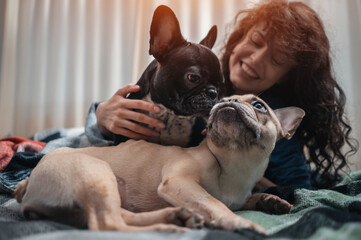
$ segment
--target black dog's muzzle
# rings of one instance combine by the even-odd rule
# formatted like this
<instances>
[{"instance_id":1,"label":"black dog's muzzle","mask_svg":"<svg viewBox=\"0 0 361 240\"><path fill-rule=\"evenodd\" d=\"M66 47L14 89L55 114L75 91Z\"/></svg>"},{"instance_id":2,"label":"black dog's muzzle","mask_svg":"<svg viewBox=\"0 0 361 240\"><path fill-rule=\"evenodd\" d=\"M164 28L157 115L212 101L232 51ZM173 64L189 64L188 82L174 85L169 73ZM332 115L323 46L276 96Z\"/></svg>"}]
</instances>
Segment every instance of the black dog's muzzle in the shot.
<instances>
[{"instance_id":1,"label":"black dog's muzzle","mask_svg":"<svg viewBox=\"0 0 361 240\"><path fill-rule=\"evenodd\" d=\"M211 100L214 100L218 98L218 92L216 88L212 86L212 87L205 88L207 89L205 90L207 95L209 96Z\"/></svg>"}]
</instances>

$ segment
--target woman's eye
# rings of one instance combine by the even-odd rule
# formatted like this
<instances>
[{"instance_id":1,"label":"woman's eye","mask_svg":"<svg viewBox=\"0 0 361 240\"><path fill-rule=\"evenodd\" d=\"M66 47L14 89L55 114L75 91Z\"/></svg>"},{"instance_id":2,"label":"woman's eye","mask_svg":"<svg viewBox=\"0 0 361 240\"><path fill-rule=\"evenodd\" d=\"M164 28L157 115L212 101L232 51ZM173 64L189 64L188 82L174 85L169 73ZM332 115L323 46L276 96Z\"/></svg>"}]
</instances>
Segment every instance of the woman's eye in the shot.
<instances>
[{"instance_id":1,"label":"woman's eye","mask_svg":"<svg viewBox=\"0 0 361 240\"><path fill-rule=\"evenodd\" d=\"M251 41L258 46L261 46L263 44L264 40L260 33L256 31L257 32L253 32L251 36Z\"/></svg>"},{"instance_id":2,"label":"woman's eye","mask_svg":"<svg viewBox=\"0 0 361 240\"><path fill-rule=\"evenodd\" d=\"M264 104L258 101L256 101L252 103L252 106L257 110L263 112L267 112L267 109Z\"/></svg>"},{"instance_id":3,"label":"woman's eye","mask_svg":"<svg viewBox=\"0 0 361 240\"><path fill-rule=\"evenodd\" d=\"M278 66L282 66L285 62L286 61L282 59L284 58L280 59L282 58L277 59L273 57L272 58L271 60L273 65Z\"/></svg>"},{"instance_id":4,"label":"woman's eye","mask_svg":"<svg viewBox=\"0 0 361 240\"><path fill-rule=\"evenodd\" d=\"M271 59L273 60L271 60L273 65L279 66L282 65L281 63L274 58Z\"/></svg>"},{"instance_id":5,"label":"woman's eye","mask_svg":"<svg viewBox=\"0 0 361 240\"><path fill-rule=\"evenodd\" d=\"M199 82L200 80L200 76L193 74L187 74L187 78L190 82L195 83Z\"/></svg>"}]
</instances>

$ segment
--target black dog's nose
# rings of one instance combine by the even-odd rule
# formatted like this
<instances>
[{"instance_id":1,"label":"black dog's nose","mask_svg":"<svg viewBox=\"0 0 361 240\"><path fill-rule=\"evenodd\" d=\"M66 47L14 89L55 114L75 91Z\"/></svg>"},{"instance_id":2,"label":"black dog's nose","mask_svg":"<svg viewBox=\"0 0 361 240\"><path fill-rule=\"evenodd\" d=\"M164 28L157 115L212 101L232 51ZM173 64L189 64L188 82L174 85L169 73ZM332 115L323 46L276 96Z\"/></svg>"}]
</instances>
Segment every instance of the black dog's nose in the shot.
<instances>
[{"instance_id":1,"label":"black dog's nose","mask_svg":"<svg viewBox=\"0 0 361 240\"><path fill-rule=\"evenodd\" d=\"M212 99L216 99L218 95L218 93L216 89L214 88L210 88L208 89L207 90L207 95Z\"/></svg>"}]
</instances>

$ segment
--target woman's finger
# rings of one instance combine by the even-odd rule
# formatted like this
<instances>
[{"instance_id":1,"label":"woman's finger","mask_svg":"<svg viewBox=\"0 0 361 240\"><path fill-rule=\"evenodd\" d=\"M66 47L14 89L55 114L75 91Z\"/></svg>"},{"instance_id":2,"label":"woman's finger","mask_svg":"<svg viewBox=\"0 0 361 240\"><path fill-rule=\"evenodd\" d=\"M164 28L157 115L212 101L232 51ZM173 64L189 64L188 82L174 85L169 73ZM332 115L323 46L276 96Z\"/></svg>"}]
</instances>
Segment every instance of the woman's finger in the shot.
<instances>
[{"instance_id":1,"label":"woman's finger","mask_svg":"<svg viewBox=\"0 0 361 240\"><path fill-rule=\"evenodd\" d=\"M127 109L119 109L117 115L119 119L123 119L135 121L135 122L140 123L146 124L156 128L164 128L165 126L165 124L161 121L157 119L153 118L146 114L142 113Z\"/></svg>"},{"instance_id":2,"label":"woman's finger","mask_svg":"<svg viewBox=\"0 0 361 240\"><path fill-rule=\"evenodd\" d=\"M118 95L124 98L130 93L138 92L140 90L140 86L131 84L126 85L125 87L118 89L116 93L114 94L117 95Z\"/></svg>"},{"instance_id":3,"label":"woman's finger","mask_svg":"<svg viewBox=\"0 0 361 240\"><path fill-rule=\"evenodd\" d=\"M114 123L114 126L112 126L112 131L113 133L124 135L120 133L125 129L130 131L133 133L141 135L145 137L159 137L159 133L155 130L151 129L147 127L128 120L122 119L120 119Z\"/></svg>"},{"instance_id":4,"label":"woman's finger","mask_svg":"<svg viewBox=\"0 0 361 240\"><path fill-rule=\"evenodd\" d=\"M161 110L159 106L158 106L154 103L143 100L127 99L123 99L120 103L119 101L120 107L124 108L131 109L143 110L148 112L157 113Z\"/></svg>"}]
</instances>

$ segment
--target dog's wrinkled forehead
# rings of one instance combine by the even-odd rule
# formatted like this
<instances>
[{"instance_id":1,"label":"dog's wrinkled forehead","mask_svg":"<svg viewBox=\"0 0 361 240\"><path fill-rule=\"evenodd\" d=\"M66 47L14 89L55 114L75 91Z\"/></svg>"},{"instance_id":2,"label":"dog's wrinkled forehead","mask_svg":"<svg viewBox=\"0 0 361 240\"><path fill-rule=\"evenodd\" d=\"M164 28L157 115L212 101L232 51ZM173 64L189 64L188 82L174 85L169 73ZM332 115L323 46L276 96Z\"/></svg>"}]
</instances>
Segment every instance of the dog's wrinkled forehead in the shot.
<instances>
[{"instance_id":1,"label":"dog's wrinkled forehead","mask_svg":"<svg viewBox=\"0 0 361 240\"><path fill-rule=\"evenodd\" d=\"M258 119L258 121L262 121L261 122L266 121L266 119L270 119L279 131L281 131L282 127L277 116L276 115L274 111L265 101L258 97L252 94L247 94L243 95L234 95L229 97L225 97L220 100L223 101L239 101L245 104L246 105L254 112Z\"/></svg>"},{"instance_id":2,"label":"dog's wrinkled forehead","mask_svg":"<svg viewBox=\"0 0 361 240\"><path fill-rule=\"evenodd\" d=\"M189 42L186 47L185 46L182 50L185 56L189 58L189 56L193 57L197 61L205 61L209 60L220 63L219 62L218 58L216 55L211 49L203 45L196 43L191 43Z\"/></svg>"},{"instance_id":3,"label":"dog's wrinkled forehead","mask_svg":"<svg viewBox=\"0 0 361 240\"><path fill-rule=\"evenodd\" d=\"M215 73L218 75L214 77L218 77L221 73L221 67L218 58L211 49L200 44L192 43L188 43L187 46L175 49L173 53L169 55L168 63L174 62L176 64L183 67L190 66L198 66L202 69L206 70L206 71Z\"/></svg>"},{"instance_id":4,"label":"dog's wrinkled forehead","mask_svg":"<svg viewBox=\"0 0 361 240\"><path fill-rule=\"evenodd\" d=\"M249 102L256 100L263 102L265 104L263 100L256 96L252 94L246 94L244 95L235 95L227 97L222 98L221 102L222 101L225 101L236 100L240 101L244 103Z\"/></svg>"},{"instance_id":5,"label":"dog's wrinkled forehead","mask_svg":"<svg viewBox=\"0 0 361 240\"><path fill-rule=\"evenodd\" d=\"M252 94L248 94L244 95L235 95L228 97L226 97L222 98L220 102L224 102L231 101L240 102L247 105L250 109L255 109L261 112L266 113L271 113L272 111L272 109L268 106L269 105L260 98Z\"/></svg>"},{"instance_id":6,"label":"dog's wrinkled forehead","mask_svg":"<svg viewBox=\"0 0 361 240\"><path fill-rule=\"evenodd\" d=\"M264 117L269 118L266 116L269 116L277 127L277 128L281 128L280 124L272 108L268 106L268 105L265 101L258 97L252 94L247 94L243 95L234 95L229 97L225 97L221 99L221 102L232 101L237 101L241 102L247 106L248 106L250 110L254 112L259 121Z\"/></svg>"},{"instance_id":7,"label":"dog's wrinkled forehead","mask_svg":"<svg viewBox=\"0 0 361 240\"><path fill-rule=\"evenodd\" d=\"M162 65L163 69L161 70L167 71L167 77L172 79L172 83L176 83L178 80L184 88L183 83L188 83L187 74L191 74L189 76L194 78L190 80L192 86L200 86L211 85L218 88L224 83L224 80L219 60L212 50L207 47L200 44L194 43L188 43L187 46L177 48L171 51L167 59L167 63ZM185 75L187 77L184 79ZM187 88L187 92L189 91Z\"/></svg>"}]
</instances>

